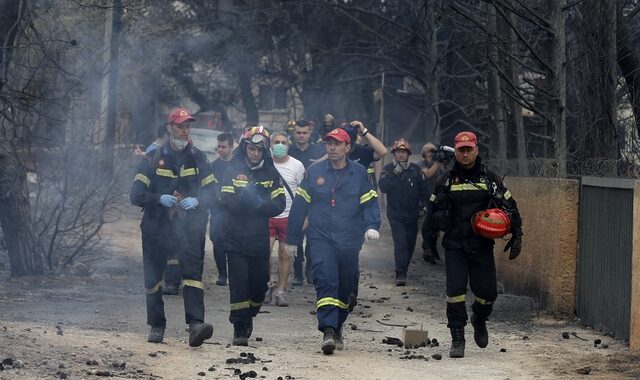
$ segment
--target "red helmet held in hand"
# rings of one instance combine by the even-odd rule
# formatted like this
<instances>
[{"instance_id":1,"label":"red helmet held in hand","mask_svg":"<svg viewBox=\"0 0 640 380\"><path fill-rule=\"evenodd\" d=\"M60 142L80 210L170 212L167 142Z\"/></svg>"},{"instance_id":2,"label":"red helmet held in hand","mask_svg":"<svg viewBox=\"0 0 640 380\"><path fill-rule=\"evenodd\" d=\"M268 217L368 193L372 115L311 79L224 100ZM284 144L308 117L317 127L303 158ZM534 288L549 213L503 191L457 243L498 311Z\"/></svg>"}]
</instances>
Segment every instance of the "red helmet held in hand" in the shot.
<instances>
[{"instance_id":1,"label":"red helmet held in hand","mask_svg":"<svg viewBox=\"0 0 640 380\"><path fill-rule=\"evenodd\" d=\"M491 239L501 238L509 233L511 222L509 216L503 210L496 208L481 211L474 214L471 221L473 231L476 235Z\"/></svg>"}]
</instances>

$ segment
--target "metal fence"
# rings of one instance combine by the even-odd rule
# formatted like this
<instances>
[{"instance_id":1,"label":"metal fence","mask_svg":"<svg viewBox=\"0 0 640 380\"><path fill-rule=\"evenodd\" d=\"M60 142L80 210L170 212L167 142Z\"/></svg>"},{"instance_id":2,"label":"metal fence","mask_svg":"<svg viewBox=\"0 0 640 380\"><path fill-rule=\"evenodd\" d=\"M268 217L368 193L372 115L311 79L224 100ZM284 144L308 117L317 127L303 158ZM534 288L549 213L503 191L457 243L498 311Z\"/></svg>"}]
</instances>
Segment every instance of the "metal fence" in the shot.
<instances>
[{"instance_id":1,"label":"metal fence","mask_svg":"<svg viewBox=\"0 0 640 380\"><path fill-rule=\"evenodd\" d=\"M579 247L577 269L577 315L582 323L621 339L629 339L630 329L631 287L632 238L633 228L633 196L634 180L587 177L582 177L580 188L579 229Z\"/></svg>"}]
</instances>

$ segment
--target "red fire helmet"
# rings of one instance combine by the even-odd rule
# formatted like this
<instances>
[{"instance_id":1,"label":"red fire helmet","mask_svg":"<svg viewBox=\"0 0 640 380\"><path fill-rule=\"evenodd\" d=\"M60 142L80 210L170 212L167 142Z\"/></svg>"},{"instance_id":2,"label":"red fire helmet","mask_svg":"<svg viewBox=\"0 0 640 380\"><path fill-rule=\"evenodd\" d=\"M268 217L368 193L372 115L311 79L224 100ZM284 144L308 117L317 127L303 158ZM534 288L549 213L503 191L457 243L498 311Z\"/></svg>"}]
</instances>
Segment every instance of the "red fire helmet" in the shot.
<instances>
[{"instance_id":1,"label":"red fire helmet","mask_svg":"<svg viewBox=\"0 0 640 380\"><path fill-rule=\"evenodd\" d=\"M501 238L509 233L511 224L509 216L503 210L496 208L481 211L474 214L471 221L473 231L476 235L491 239Z\"/></svg>"}]
</instances>

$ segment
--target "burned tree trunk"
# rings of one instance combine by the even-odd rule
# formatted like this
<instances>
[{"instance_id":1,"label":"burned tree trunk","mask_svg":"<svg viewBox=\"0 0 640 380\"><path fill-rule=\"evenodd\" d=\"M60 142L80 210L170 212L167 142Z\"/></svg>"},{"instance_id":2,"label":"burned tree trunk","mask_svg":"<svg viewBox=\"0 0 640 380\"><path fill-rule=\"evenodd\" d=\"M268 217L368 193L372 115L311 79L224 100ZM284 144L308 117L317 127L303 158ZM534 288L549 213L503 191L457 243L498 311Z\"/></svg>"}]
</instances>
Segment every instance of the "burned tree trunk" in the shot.
<instances>
[{"instance_id":1,"label":"burned tree trunk","mask_svg":"<svg viewBox=\"0 0 640 380\"><path fill-rule=\"evenodd\" d=\"M617 49L617 62L624 77L629 94L634 116L636 120L636 127L640 134L640 123L637 122L640 118L640 57L633 43L628 19L624 16L622 7L625 5L626 1L618 0L616 39Z\"/></svg>"},{"instance_id":2,"label":"burned tree trunk","mask_svg":"<svg viewBox=\"0 0 640 380\"><path fill-rule=\"evenodd\" d=\"M566 127L566 62L565 53L566 49L565 42L565 16L562 11L565 6L565 0L549 0L550 11L550 15L549 19L552 32L551 40L550 61L551 72L548 79L549 86L551 97L549 107L549 119L551 126L554 144L554 157L557 167L557 177L566 177L566 160L567 150Z\"/></svg>"},{"instance_id":3,"label":"burned tree trunk","mask_svg":"<svg viewBox=\"0 0 640 380\"><path fill-rule=\"evenodd\" d=\"M11 265L11 276L19 276L43 273L43 267L42 258L37 249L36 238L34 230L29 199L29 192L27 187L25 170L20 163L7 153L3 154L4 150L0 150L0 221Z\"/></svg>"},{"instance_id":4,"label":"burned tree trunk","mask_svg":"<svg viewBox=\"0 0 640 380\"><path fill-rule=\"evenodd\" d=\"M497 137L497 145L496 149L498 162L500 166L499 170L504 172L507 158L507 146L506 117L502 99L501 80L498 71L499 64L498 45L497 33L498 33L496 12L495 5L488 4L488 17L487 28L489 32L489 55L488 96L491 109Z\"/></svg>"}]
</instances>

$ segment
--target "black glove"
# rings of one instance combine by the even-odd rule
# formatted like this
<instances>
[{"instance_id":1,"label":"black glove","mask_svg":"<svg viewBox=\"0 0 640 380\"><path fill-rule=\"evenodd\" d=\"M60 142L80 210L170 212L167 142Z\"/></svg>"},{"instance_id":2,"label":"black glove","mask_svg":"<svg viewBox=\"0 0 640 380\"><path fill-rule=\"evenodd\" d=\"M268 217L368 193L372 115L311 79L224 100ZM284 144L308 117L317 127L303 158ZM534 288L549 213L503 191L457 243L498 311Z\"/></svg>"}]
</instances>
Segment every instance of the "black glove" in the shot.
<instances>
[{"instance_id":1,"label":"black glove","mask_svg":"<svg viewBox=\"0 0 640 380\"><path fill-rule=\"evenodd\" d=\"M522 240L522 236L520 235L514 235L509 241L506 245L504 249L504 253L510 249L509 260L513 260L518 257L521 251Z\"/></svg>"}]
</instances>

